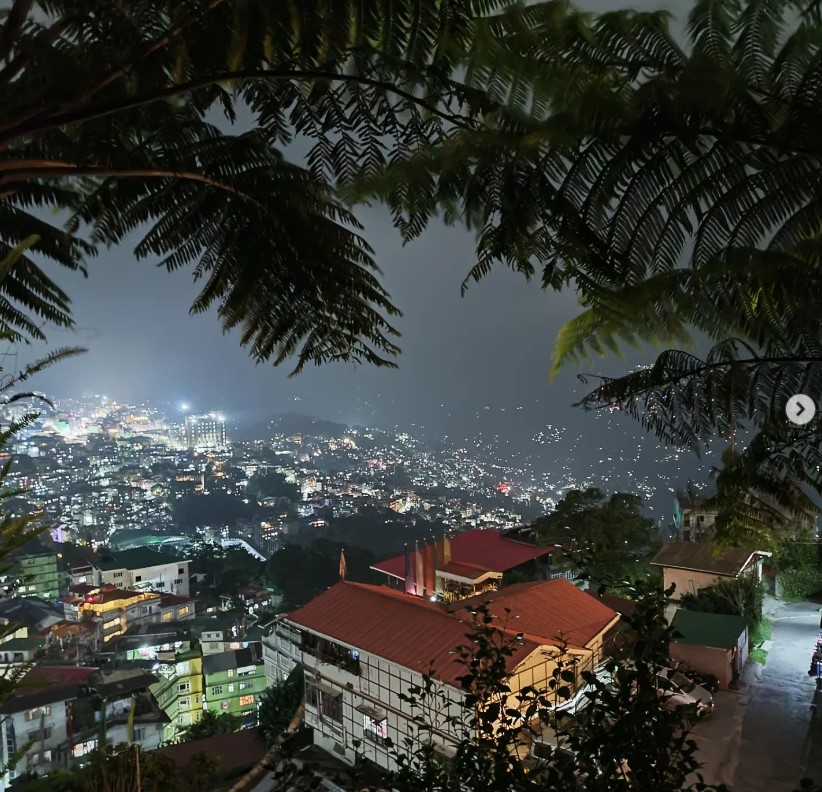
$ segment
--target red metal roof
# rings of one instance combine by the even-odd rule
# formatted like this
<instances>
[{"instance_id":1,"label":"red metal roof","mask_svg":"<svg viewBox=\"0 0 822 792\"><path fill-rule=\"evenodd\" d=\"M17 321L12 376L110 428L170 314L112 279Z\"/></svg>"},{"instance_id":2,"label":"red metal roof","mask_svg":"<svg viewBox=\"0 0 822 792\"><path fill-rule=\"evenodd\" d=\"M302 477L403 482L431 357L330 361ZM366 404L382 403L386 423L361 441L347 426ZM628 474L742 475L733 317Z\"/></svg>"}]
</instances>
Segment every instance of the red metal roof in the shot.
<instances>
[{"instance_id":1,"label":"red metal roof","mask_svg":"<svg viewBox=\"0 0 822 792\"><path fill-rule=\"evenodd\" d=\"M385 659L421 673L426 673L433 664L437 678L453 684L466 672L464 665L459 664L453 652L456 647L466 644L469 627L466 613L451 613L445 605L384 587L343 581L330 588L303 607L286 616L290 621L342 643ZM516 646L509 661L511 670L540 645L526 640L522 645Z\"/></svg>"},{"instance_id":2,"label":"red metal roof","mask_svg":"<svg viewBox=\"0 0 822 792\"><path fill-rule=\"evenodd\" d=\"M451 539L451 561L470 564L487 571L504 572L540 557L554 553L553 546L540 547L508 538L496 531L478 529L455 534ZM401 579L405 578L405 556L402 554L376 564L372 568Z\"/></svg>"},{"instance_id":3,"label":"red metal roof","mask_svg":"<svg viewBox=\"0 0 822 792\"><path fill-rule=\"evenodd\" d=\"M456 613L473 605L486 604L490 613L498 620L500 626L515 632L543 638L545 642L565 640L569 646L584 647L617 617L617 613L602 602L590 596L564 578L558 578L553 580L529 582L504 587L498 591L485 593L450 605L449 609Z\"/></svg>"},{"instance_id":4,"label":"red metal roof","mask_svg":"<svg viewBox=\"0 0 822 792\"><path fill-rule=\"evenodd\" d=\"M616 612L563 579L514 585L450 605L433 602L389 588L349 582L340 582L288 617L292 622L352 647L378 656L419 672L426 672L433 662L438 678L454 683L466 670L458 664L452 650L466 642L466 635L471 629L467 609L482 602L497 619L500 627L525 636L525 643L516 647L509 666L511 670L540 645L559 645L563 640L573 647L584 647L618 617Z\"/></svg>"},{"instance_id":5,"label":"red metal roof","mask_svg":"<svg viewBox=\"0 0 822 792\"><path fill-rule=\"evenodd\" d=\"M52 685L81 685L85 684L89 676L97 671L97 667L83 667L63 665L36 665L28 672L20 684L19 692L26 692L27 687L41 689L45 686Z\"/></svg>"}]
</instances>

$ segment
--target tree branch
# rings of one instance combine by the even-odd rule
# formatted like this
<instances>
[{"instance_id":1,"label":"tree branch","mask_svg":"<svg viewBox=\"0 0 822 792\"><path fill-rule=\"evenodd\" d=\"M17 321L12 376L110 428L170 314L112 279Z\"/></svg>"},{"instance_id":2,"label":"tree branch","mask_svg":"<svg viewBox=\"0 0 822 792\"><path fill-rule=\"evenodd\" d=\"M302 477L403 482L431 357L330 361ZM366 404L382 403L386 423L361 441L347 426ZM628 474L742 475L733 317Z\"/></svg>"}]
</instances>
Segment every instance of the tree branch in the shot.
<instances>
[{"instance_id":1,"label":"tree branch","mask_svg":"<svg viewBox=\"0 0 822 792\"><path fill-rule=\"evenodd\" d=\"M103 178L160 178L177 179L196 182L228 192L262 207L261 203L251 196L225 183L202 174L188 171L173 171L158 169L87 167L63 163L49 162L40 167L35 166L25 167L0 173L0 188L9 185L34 179L72 178L80 176L91 176ZM0 192L0 200L14 193L13 189Z\"/></svg>"},{"instance_id":2,"label":"tree branch","mask_svg":"<svg viewBox=\"0 0 822 792\"><path fill-rule=\"evenodd\" d=\"M30 13L33 0L14 0L12 6L7 15L5 23L0 31L0 60L5 60L13 48L16 35L25 23Z\"/></svg>"},{"instance_id":3,"label":"tree branch","mask_svg":"<svg viewBox=\"0 0 822 792\"><path fill-rule=\"evenodd\" d=\"M15 128L16 121L0 127L0 132L10 130L9 134L0 136L0 150L15 141L47 130L72 124L78 124L157 102L177 97L216 84L241 80L324 80L365 85L381 88L405 99L460 127L468 126L466 118L440 110L424 99L385 81L363 76L342 74L331 71L317 70L246 70L219 72L184 83L155 90L151 92L95 107L88 107L34 121Z\"/></svg>"}]
</instances>

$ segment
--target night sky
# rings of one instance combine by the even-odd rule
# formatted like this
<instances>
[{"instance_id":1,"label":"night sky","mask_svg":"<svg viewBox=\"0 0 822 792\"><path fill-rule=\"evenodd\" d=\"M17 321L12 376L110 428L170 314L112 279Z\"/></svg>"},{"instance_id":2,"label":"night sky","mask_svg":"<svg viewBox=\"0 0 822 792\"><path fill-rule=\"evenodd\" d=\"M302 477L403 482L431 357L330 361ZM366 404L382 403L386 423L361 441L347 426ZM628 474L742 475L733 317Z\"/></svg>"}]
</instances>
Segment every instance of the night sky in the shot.
<instances>
[{"instance_id":1,"label":"night sky","mask_svg":"<svg viewBox=\"0 0 822 792\"><path fill-rule=\"evenodd\" d=\"M58 398L102 392L119 401L189 402L194 410L221 409L237 421L290 410L342 421L378 425L421 426L436 434L472 436L475 432L509 434L516 449L547 424L585 433L592 417L571 406L584 392L573 369L549 383L550 353L555 331L578 310L574 293L543 292L537 284L501 268L460 297L460 283L474 261L474 238L468 231L433 225L423 237L405 248L383 209L361 209L357 211L384 273L382 281L405 316L396 321L402 333L399 371L339 364L310 369L290 380L287 369L255 364L240 347L237 335L223 336L216 315L190 316L187 310L197 291L189 271L170 274L132 256L133 240L90 261L90 278L63 272L57 278L71 294L78 328L73 332L49 331L49 347L78 344L90 348L84 357L60 364L37 378L34 387ZM617 373L626 363L594 360L584 370ZM590 462L595 462L598 449L609 444L600 427L591 433ZM633 437L644 438L627 420L618 422ZM657 445L651 437L642 440L652 459ZM597 4L598 9L619 7L619 3Z\"/></svg>"}]
</instances>

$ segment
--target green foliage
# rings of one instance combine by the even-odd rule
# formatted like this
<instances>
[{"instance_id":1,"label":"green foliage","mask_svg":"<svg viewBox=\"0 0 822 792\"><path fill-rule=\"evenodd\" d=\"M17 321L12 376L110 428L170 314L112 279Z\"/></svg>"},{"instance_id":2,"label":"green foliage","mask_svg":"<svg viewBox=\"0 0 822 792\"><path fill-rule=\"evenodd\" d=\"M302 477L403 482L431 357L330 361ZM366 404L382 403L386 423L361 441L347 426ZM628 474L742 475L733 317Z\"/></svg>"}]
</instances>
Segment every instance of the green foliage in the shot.
<instances>
[{"instance_id":1,"label":"green foliage","mask_svg":"<svg viewBox=\"0 0 822 792\"><path fill-rule=\"evenodd\" d=\"M303 701L304 693L304 668L298 664L288 678L277 684L268 687L260 696L259 715L259 726L269 746L276 744L280 738L287 730Z\"/></svg>"},{"instance_id":2,"label":"green foliage","mask_svg":"<svg viewBox=\"0 0 822 792\"><path fill-rule=\"evenodd\" d=\"M4 305L7 323L21 336L39 337L38 318L70 326L68 299L39 263L44 259L77 271L102 247L120 243L131 233L140 234L134 251L136 258L157 258L167 270L189 269L202 287L190 310L197 313L216 308L224 330L236 329L254 359L281 363L294 354L298 371L306 364L348 359L392 366L397 332L390 319L399 313L377 279L378 269L356 217L333 195L332 186L445 139L451 129L472 124L487 107L482 93L460 82L468 56L477 46L478 19L492 15L502 0L400 0L387 6L378 0L284 3L261 0L133 0L127 3L15 0L0 12L0 105L5 113L0 138L0 257L21 242L38 237L16 266L3 292L20 310ZM287 159L288 145L297 137L308 143L305 167ZM70 218L65 228L46 220L50 209ZM233 125L242 113L242 130L214 123L221 117Z\"/></svg>"},{"instance_id":3,"label":"green foliage","mask_svg":"<svg viewBox=\"0 0 822 792\"><path fill-rule=\"evenodd\" d=\"M344 547L348 579L364 582L376 582L376 575L370 568L377 560L371 552L358 547L336 544L319 538L306 546L287 544L269 559L265 567L265 576L283 597L283 610L289 610L304 604L339 580L340 551Z\"/></svg>"},{"instance_id":4,"label":"green foliage","mask_svg":"<svg viewBox=\"0 0 822 792\"><path fill-rule=\"evenodd\" d=\"M753 575L747 574L736 579L717 582L700 591L697 595L688 593L683 594L681 598L682 607L689 610L713 613L744 616L753 630L763 619L764 588Z\"/></svg>"},{"instance_id":5,"label":"green foliage","mask_svg":"<svg viewBox=\"0 0 822 792\"><path fill-rule=\"evenodd\" d=\"M640 563L654 552L657 541L654 521L640 514L642 497L625 493L616 493L609 497L596 487L583 490L569 490L550 513L534 522L539 542L544 545L555 544L570 551L569 556L578 565L578 552L586 551L586 573L596 583L636 578L646 568Z\"/></svg>"},{"instance_id":6,"label":"green foliage","mask_svg":"<svg viewBox=\"0 0 822 792\"><path fill-rule=\"evenodd\" d=\"M301 501L301 494L298 486L287 482L284 474L273 472L258 473L249 480L246 492L249 497L260 499L268 497L283 498L293 502Z\"/></svg>"},{"instance_id":7,"label":"green foliage","mask_svg":"<svg viewBox=\"0 0 822 792\"><path fill-rule=\"evenodd\" d=\"M187 726L180 735L180 742L188 742L221 734L233 733L240 728L241 722L237 716L231 713L225 712L217 714L211 710L205 709L200 720Z\"/></svg>"},{"instance_id":8,"label":"green foliage","mask_svg":"<svg viewBox=\"0 0 822 792\"><path fill-rule=\"evenodd\" d=\"M803 391L822 404L822 202L818 189L822 160L819 144L822 17L819 4L803 0L696 0L691 7L684 42L673 38L667 13L615 12L586 15L564 2L529 3L502 15L469 62L467 81L502 105L482 130L464 129L435 148L400 157L378 176L366 175L349 193L352 197L377 196L390 203L408 237L416 236L433 213L478 230L478 261L468 278L479 279L499 262L531 279L540 271L543 288L559 289L574 284L584 310L558 334L554 350L554 372L567 363L647 343L667 346L652 365L615 378L601 377L581 405L616 408L634 417L667 444L696 450L747 429L752 439L720 474L724 504L716 524L718 538L733 545L766 534L773 515L798 514L809 509L808 488L821 492L820 419L799 430L784 421L786 400ZM708 337L712 345L705 355L692 352L693 342Z\"/></svg>"},{"instance_id":9,"label":"green foliage","mask_svg":"<svg viewBox=\"0 0 822 792\"><path fill-rule=\"evenodd\" d=\"M812 531L806 530L782 538L777 542L771 562L777 571L782 590L782 595L787 599L804 599L822 589L822 567L820 566L819 549Z\"/></svg>"}]
</instances>

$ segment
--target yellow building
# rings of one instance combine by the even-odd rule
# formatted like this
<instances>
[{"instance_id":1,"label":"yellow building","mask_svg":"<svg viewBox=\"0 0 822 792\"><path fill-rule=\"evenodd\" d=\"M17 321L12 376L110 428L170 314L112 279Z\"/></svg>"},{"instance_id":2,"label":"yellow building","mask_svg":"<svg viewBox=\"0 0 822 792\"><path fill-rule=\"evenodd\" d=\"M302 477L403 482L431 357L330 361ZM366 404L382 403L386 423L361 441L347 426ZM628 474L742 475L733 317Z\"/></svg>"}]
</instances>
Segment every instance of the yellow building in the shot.
<instances>
[{"instance_id":1,"label":"yellow building","mask_svg":"<svg viewBox=\"0 0 822 792\"><path fill-rule=\"evenodd\" d=\"M161 679L150 688L161 709L169 716L170 722L165 728L163 740L167 742L177 737L182 730L201 719L203 712L203 690L202 657L199 648L191 648L191 644L186 641L178 651L158 652L157 659L160 667L154 672Z\"/></svg>"}]
</instances>

